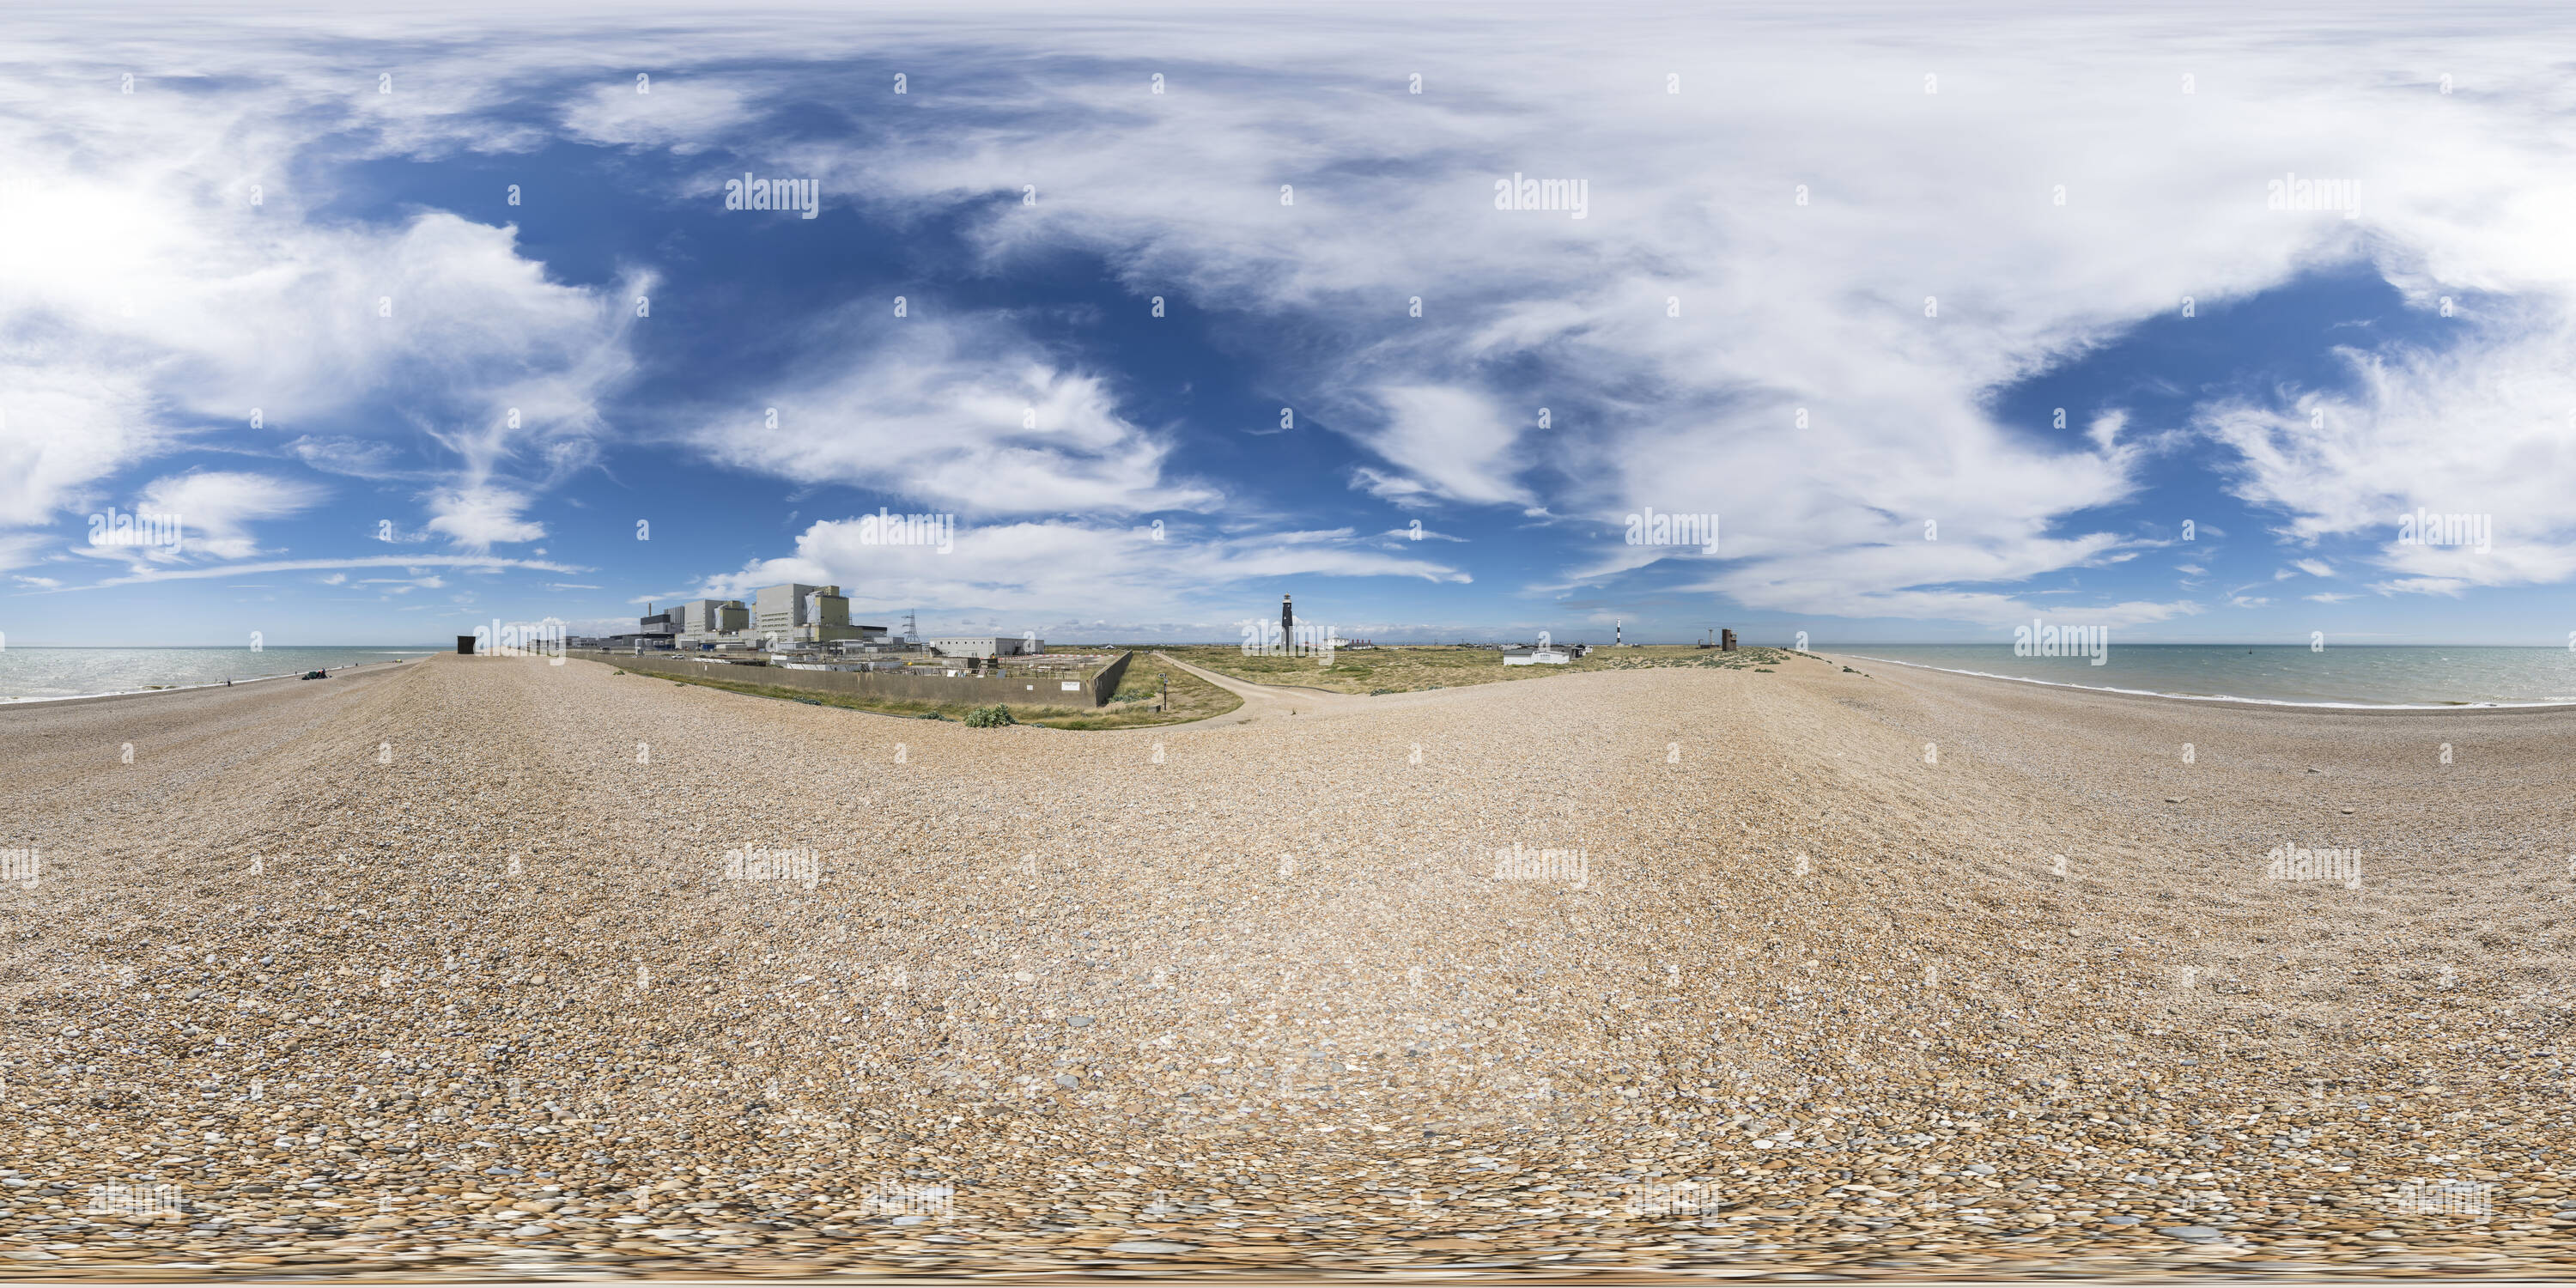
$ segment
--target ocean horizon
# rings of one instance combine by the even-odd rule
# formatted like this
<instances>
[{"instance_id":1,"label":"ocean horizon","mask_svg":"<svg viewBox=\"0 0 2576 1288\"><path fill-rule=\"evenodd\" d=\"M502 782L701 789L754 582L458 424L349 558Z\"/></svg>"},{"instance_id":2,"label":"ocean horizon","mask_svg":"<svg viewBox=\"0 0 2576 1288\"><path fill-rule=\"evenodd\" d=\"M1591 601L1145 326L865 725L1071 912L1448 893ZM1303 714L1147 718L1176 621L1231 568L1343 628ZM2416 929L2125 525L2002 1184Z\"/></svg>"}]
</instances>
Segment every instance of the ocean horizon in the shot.
<instances>
[{"instance_id":1,"label":"ocean horizon","mask_svg":"<svg viewBox=\"0 0 2576 1288\"><path fill-rule=\"evenodd\" d=\"M428 645L268 646L256 651L239 646L16 646L0 649L0 703L42 701L246 682L449 651Z\"/></svg>"}]
</instances>

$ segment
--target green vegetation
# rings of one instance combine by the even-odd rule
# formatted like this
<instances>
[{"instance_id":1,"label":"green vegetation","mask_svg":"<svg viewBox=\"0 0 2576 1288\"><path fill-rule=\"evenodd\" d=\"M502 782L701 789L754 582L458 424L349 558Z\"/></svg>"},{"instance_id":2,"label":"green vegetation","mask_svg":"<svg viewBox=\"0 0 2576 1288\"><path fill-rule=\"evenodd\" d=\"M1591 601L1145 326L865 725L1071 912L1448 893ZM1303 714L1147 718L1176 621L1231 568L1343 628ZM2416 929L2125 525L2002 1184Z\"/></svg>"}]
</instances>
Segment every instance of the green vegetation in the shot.
<instances>
[{"instance_id":1,"label":"green vegetation","mask_svg":"<svg viewBox=\"0 0 2576 1288\"><path fill-rule=\"evenodd\" d=\"M1104 730L1156 726L1193 721L1233 710L1241 704L1239 696L1175 669L1165 668L1171 676L1171 710L1157 713L1149 700L1156 671L1141 654L1130 666L1110 706L1103 708L1033 705L986 708L963 702L937 703L913 700L881 699L794 687L701 676L667 677L675 684L692 684L750 695L911 718L969 723L979 710L1004 711L1003 718L992 723L1026 724L1065 730ZM756 673L757 668L709 668Z\"/></svg>"},{"instance_id":2,"label":"green vegetation","mask_svg":"<svg viewBox=\"0 0 2576 1288\"><path fill-rule=\"evenodd\" d=\"M1007 706L998 704L974 708L962 722L969 728L989 728L1006 726L1017 723Z\"/></svg>"},{"instance_id":3,"label":"green vegetation","mask_svg":"<svg viewBox=\"0 0 2576 1288\"><path fill-rule=\"evenodd\" d=\"M695 685L748 695L911 718L963 721L978 708L963 702L945 703L873 698L780 685L752 683L705 676L669 677L672 683ZM1013 713L1015 723L1039 724L1090 715L1090 710L1056 706L1025 706ZM715 668L737 671L744 668Z\"/></svg>"},{"instance_id":4,"label":"green vegetation","mask_svg":"<svg viewBox=\"0 0 2576 1288\"><path fill-rule=\"evenodd\" d=\"M1145 649L1140 647L1108 704L1088 716L1052 723L1053 727L1080 730L1098 730L1155 726L1195 721L1233 711L1243 703L1238 695L1180 669L1161 664ZM1169 682L1169 703L1167 711L1154 710L1166 676Z\"/></svg>"},{"instance_id":5,"label":"green vegetation","mask_svg":"<svg viewBox=\"0 0 2576 1288\"><path fill-rule=\"evenodd\" d=\"M1375 695L1483 683L1537 679L1569 673L1673 667L1749 670L1765 669L1802 654L1775 648L1747 647L1732 653L1686 646L1599 647L1587 657L1562 665L1505 666L1497 650L1448 646L1408 646L1336 651L1328 668L1313 657L1247 656L1235 647L1211 646L1163 649L1177 659L1223 675L1265 685L1315 688L1345 693Z\"/></svg>"}]
</instances>

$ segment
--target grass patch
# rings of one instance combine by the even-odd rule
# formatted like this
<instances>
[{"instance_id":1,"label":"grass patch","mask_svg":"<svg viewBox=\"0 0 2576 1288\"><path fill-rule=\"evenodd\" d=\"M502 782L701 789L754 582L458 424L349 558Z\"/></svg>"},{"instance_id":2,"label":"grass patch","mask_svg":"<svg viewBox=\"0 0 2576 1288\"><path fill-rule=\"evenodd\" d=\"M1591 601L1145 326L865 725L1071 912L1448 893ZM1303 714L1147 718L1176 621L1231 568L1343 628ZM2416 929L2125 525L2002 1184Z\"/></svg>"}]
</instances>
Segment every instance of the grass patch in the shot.
<instances>
[{"instance_id":1,"label":"grass patch","mask_svg":"<svg viewBox=\"0 0 2576 1288\"><path fill-rule=\"evenodd\" d=\"M1139 688L1137 700L1125 700L1141 674L1149 682L1155 674L1142 655L1130 667L1109 708L1009 704L991 708L1007 714L993 723L1026 724L1068 730L1108 730L1180 723L1230 711L1242 703L1238 696L1174 668L1165 668L1171 675L1171 711L1158 714ZM883 699L785 686L694 676L663 676L675 684L691 684L755 696L904 717L971 723L976 712L992 704Z\"/></svg>"},{"instance_id":2,"label":"grass patch","mask_svg":"<svg viewBox=\"0 0 2576 1288\"><path fill-rule=\"evenodd\" d=\"M1568 673L1677 667L1745 670L1764 669L1801 655L1789 650L1747 646L1732 653L1686 646L1604 647L1565 665L1505 666L1499 651L1451 646L1408 646L1336 651L1330 668L1311 657L1246 656L1236 647L1208 646L1162 650L1175 658L1210 671L1259 684L1306 687L1360 695L1421 691L1461 685L1536 679Z\"/></svg>"},{"instance_id":3,"label":"grass patch","mask_svg":"<svg viewBox=\"0 0 2576 1288\"><path fill-rule=\"evenodd\" d=\"M937 703L913 700L882 699L792 687L695 676L664 676L675 684L695 685L754 696L903 717L965 721L980 705L966 702ZM1088 710L1054 706L1025 706L1011 709L1016 723L1035 723L1087 714Z\"/></svg>"},{"instance_id":4,"label":"grass patch","mask_svg":"<svg viewBox=\"0 0 2576 1288\"><path fill-rule=\"evenodd\" d=\"M1200 720L1235 710L1242 704L1242 697L1153 657L1150 652L1139 650L1107 705L1083 716L1048 722L1052 727L1080 730L1100 730L1158 726ZM1169 682L1169 709L1160 713L1154 709L1165 677Z\"/></svg>"}]
</instances>

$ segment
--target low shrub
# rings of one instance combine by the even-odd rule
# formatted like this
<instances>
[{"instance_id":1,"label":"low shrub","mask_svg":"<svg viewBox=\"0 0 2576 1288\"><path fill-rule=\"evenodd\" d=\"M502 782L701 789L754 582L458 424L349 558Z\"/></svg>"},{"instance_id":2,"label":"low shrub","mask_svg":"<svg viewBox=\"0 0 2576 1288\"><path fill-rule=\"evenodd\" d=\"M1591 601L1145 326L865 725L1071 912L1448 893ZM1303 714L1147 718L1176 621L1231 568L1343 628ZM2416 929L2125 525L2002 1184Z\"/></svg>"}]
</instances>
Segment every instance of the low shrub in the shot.
<instances>
[{"instance_id":1,"label":"low shrub","mask_svg":"<svg viewBox=\"0 0 2576 1288\"><path fill-rule=\"evenodd\" d=\"M996 705L974 708L962 722L968 727L979 728L1001 727L1017 723L1005 705Z\"/></svg>"}]
</instances>

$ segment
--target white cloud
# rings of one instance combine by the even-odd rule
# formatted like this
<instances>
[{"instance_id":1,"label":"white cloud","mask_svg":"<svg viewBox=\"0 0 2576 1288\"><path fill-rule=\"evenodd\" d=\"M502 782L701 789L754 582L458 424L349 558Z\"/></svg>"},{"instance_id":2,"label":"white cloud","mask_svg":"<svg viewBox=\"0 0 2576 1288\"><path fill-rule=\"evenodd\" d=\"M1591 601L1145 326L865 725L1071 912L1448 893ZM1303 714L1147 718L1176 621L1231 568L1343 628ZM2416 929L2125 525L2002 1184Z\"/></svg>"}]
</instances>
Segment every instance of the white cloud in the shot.
<instances>
[{"instance_id":1,"label":"white cloud","mask_svg":"<svg viewBox=\"0 0 2576 1288\"><path fill-rule=\"evenodd\" d=\"M1414 526L1420 524L1421 520L1412 520L1407 527L1390 529L1380 535L1400 541L1436 540L1457 543L1466 543L1469 539L1456 535L1434 531L1426 527Z\"/></svg>"},{"instance_id":2,"label":"white cloud","mask_svg":"<svg viewBox=\"0 0 2576 1288\"><path fill-rule=\"evenodd\" d=\"M588 458L588 394L623 372L602 299L545 283L498 232L431 215L401 230L317 231L295 218L287 105L395 148L528 147L527 132L476 112L549 58L598 73L559 105L579 138L690 151L746 129L755 96L737 81L676 82L668 104L632 94L633 67L769 53L926 59L976 87L962 126L789 141L774 164L901 219L960 215L995 269L1068 246L1100 255L1138 292L1181 297L1295 334L1257 375L1377 456L1353 481L1375 496L1420 508L1510 504L1586 516L1654 505L1725 513L1733 566L1707 584L1760 609L1979 616L2022 607L1995 589L2120 558L2125 538L2060 522L2135 497L2138 444L2116 413L2069 440L1996 424L1987 396L2196 297L2204 310L2343 260L2374 262L2420 303L2474 297L2450 349L2355 353L2348 400L2301 390L2215 409L2200 432L2243 455L2238 495L2278 513L2294 542L2369 537L2413 504L2496 516L2494 556L2395 546L2372 558L2392 589L2431 592L2576 576L2576 503L2561 486L2576 259L2562 226L2576 186L2557 124L2569 102L2556 52L2505 15L2447 15L2439 25L2365 15L2338 29L2331 77L2292 73L2317 46L2305 19L2240 15L2222 26L1997 7L1872 22L1785 10L1766 23L1687 22L1641 6L1459 27L1452 16L1324 5L1291 25L1120 21L1032 9L964 53L927 9L837 25L808 9L760 25L688 17L568 38L559 16L495 12L392 95L347 94L348 71L276 40L190 41L191 64L234 73L280 59L293 92L208 93L183 114L79 92L39 61L0 96L0 165L40 194L0 245L59 247L64 265L33 264L26 296L76 325L0 378L78 404L0 433L0 522L38 523L168 442L158 402L207 415L312 407L534 345L528 372L448 392L429 428L459 452L433 492L451 536L490 543L537 526L475 497L529 496ZM881 487L960 510L1018 516L1210 507L1218 489L1177 480L1162 431L1129 424L1108 379L991 326L896 337L862 328L814 351L768 432L751 406L703 415L692 441L726 462L783 476ZM2356 220L2266 210L2264 182L2287 171L2357 179L2365 200ZM1588 219L1493 210L1490 180L1513 171L1589 180ZM390 276L420 364L371 350L369 303ZM514 305L437 327L447 265ZM549 393L549 429L510 437L476 429L522 388ZM1420 48L1425 94L1351 48ZM1200 68L1155 97L1127 70L1149 62ZM437 25L341 16L316 29L417 33ZM310 345L278 345L241 315L311 328ZM122 149L83 165L50 132ZM2437 93L2423 67L2467 68L2459 94ZM1037 436L1017 429L1023 404L1062 422ZM239 187L268 181L272 205L252 218ZM1556 411L1555 434L1525 428L1536 405ZM315 450L353 472L386 462ZM989 201L1034 184L1036 206Z\"/></svg>"},{"instance_id":3,"label":"white cloud","mask_svg":"<svg viewBox=\"0 0 2576 1288\"><path fill-rule=\"evenodd\" d=\"M786 581L841 585L852 600L854 619L881 624L915 608L928 617L999 615L1027 630L1051 622L1106 619L1124 623L1169 622L1175 613L1202 613L1201 626L1229 621L1249 598L1238 589L1249 584L1267 588L1289 576L1393 577L1463 585L1469 576L1437 562L1388 554L1350 530L1259 533L1198 540L1172 536L1156 542L1146 528L1089 525L1058 520L958 525L950 554L925 546L874 544L858 519L817 522L800 534L794 556L756 562L733 574L711 579L691 594L735 598L761 586Z\"/></svg>"},{"instance_id":4,"label":"white cloud","mask_svg":"<svg viewBox=\"0 0 2576 1288\"><path fill-rule=\"evenodd\" d=\"M1397 469L1392 473L1362 468L1357 481L1361 487L1398 504L1451 500L1483 505L1530 505L1535 497L1513 480L1530 462L1517 448L1518 429L1482 390L1458 386L1390 384L1372 391L1383 418L1373 427L1353 434Z\"/></svg>"},{"instance_id":5,"label":"white cloud","mask_svg":"<svg viewBox=\"0 0 2576 1288\"><path fill-rule=\"evenodd\" d=\"M1757 609L1978 614L1996 606L1957 577L2038 577L2117 557L2112 534L2059 532L2061 517L2129 500L2139 489L2127 416L2098 414L2073 441L1995 424L1987 395L2195 299L2202 311L2356 257L2429 281L2545 293L2547 314L2564 313L2576 262L2550 221L2570 180L2547 125L2562 93L2550 58L2502 24L2358 27L2337 44L2334 81L2277 74L2307 33L2251 20L2198 34L2124 18L1973 12L1931 23L1888 17L1864 39L1808 21L1720 31L1614 9L1587 13L1582 27L1501 24L1419 58L1427 92L1348 63L1347 48L1419 34L1404 17L1343 11L1300 35L1046 24L1028 34L1061 58L1256 57L1266 76L1193 78L1161 100L1114 82L993 74L974 130L809 146L810 167L896 213L957 209L1032 183L1038 204L980 203L972 229L995 264L1071 243L1105 256L1140 294L1171 292L1346 340L1293 349L1269 383L1315 389L1420 391L1389 406L1350 396L1328 421L1379 456L1354 483L1403 506L1517 503L1548 470L1556 509L1624 510L1649 497L1726 513L1748 566L1714 585ZM2267 181L2290 171L2355 178L2368 199L2356 220L2267 209ZM1493 210L1491 180L1514 172L1589 179L1589 218ZM2430 60L2479 68L2476 92L2444 98L2413 70ZM1514 450L1515 427L1543 397L1564 429L1526 453ZM1941 548L1887 542L1887 527L1938 518ZM2142 54L2196 72L2195 92L2139 71ZM1666 95L1666 68L1725 65ZM1319 94L1370 105L1347 115L1311 111ZM2564 496L2532 511L2555 519L2576 510ZM1658 53L1652 64L1626 54L1643 36Z\"/></svg>"},{"instance_id":6,"label":"white cloud","mask_svg":"<svg viewBox=\"0 0 2576 1288\"><path fill-rule=\"evenodd\" d=\"M438 492L428 500L434 516L427 526L452 538L458 545L480 550L501 542L525 542L543 538L547 532L542 524L522 517L521 512L531 504L530 497L507 488L485 484Z\"/></svg>"},{"instance_id":7,"label":"white cloud","mask_svg":"<svg viewBox=\"0 0 2576 1288\"><path fill-rule=\"evenodd\" d=\"M0 527L42 525L60 511L86 503L89 487L113 475L128 462L164 449L170 438L144 418L149 395L134 374L99 366L71 366L47 360L40 345L30 361L15 361L0 353L0 383L10 387L0 414ZM0 223L0 237L8 236L4 223Z\"/></svg>"},{"instance_id":8,"label":"white cloud","mask_svg":"<svg viewBox=\"0 0 2576 1288\"><path fill-rule=\"evenodd\" d=\"M1003 322L891 317L891 306L872 302L825 327L802 383L756 405L698 411L687 440L719 462L805 483L835 482L882 490L919 504L966 515L1103 514L1205 509L1222 499L1212 486L1165 478L1171 443L1123 418L1107 379L1058 365Z\"/></svg>"},{"instance_id":9,"label":"white cloud","mask_svg":"<svg viewBox=\"0 0 2576 1288\"><path fill-rule=\"evenodd\" d=\"M583 567L539 560L455 555L424 555L263 561L214 566L174 568L148 568L126 575L66 589L75 591L177 580L201 580L253 574L341 569L435 566L482 572L517 568L558 573L587 572Z\"/></svg>"},{"instance_id":10,"label":"white cloud","mask_svg":"<svg viewBox=\"0 0 2576 1288\"><path fill-rule=\"evenodd\" d=\"M145 487L135 505L136 510L178 516L186 531L185 552L223 559L243 559L261 553L248 529L252 522L298 514L323 500L323 489L302 482L246 472L193 472L156 479Z\"/></svg>"},{"instance_id":11,"label":"white cloud","mask_svg":"<svg viewBox=\"0 0 2576 1288\"><path fill-rule=\"evenodd\" d=\"M401 478L413 473L400 463L401 454L392 444L379 441L304 436L286 443L286 450L315 470L374 480Z\"/></svg>"},{"instance_id":12,"label":"white cloud","mask_svg":"<svg viewBox=\"0 0 2576 1288\"><path fill-rule=\"evenodd\" d=\"M749 124L755 118L747 100L748 84L719 77L652 75L640 87L636 79L611 80L575 97L562 112L565 132L575 139L604 144L664 148L686 155L703 149L711 140Z\"/></svg>"},{"instance_id":13,"label":"white cloud","mask_svg":"<svg viewBox=\"0 0 2576 1288\"><path fill-rule=\"evenodd\" d=\"M2232 486L2242 498L2283 514L2282 535L2301 542L2357 536L2378 546L2371 562L2400 576L2372 584L2377 591L2455 595L2468 588L2553 583L2576 576L2576 496L2567 487L2571 417L2576 417L2576 373L2567 369L2564 354L2576 345L2576 268L2572 266L2560 300L2536 292L2509 321L2461 322L2462 334L2445 351L2400 344L2375 351L2341 350L2356 385L2350 397L2302 391L2276 405L2237 400L2211 408L2205 416L2206 432L2241 455ZM2432 516L2465 515L2482 518L2491 540L2488 552L2411 542L2402 523L2419 512Z\"/></svg>"},{"instance_id":14,"label":"white cloud","mask_svg":"<svg viewBox=\"0 0 2576 1288\"><path fill-rule=\"evenodd\" d=\"M132 29L135 93L98 93L87 72L52 57L0 57L0 273L11 285L0 298L0 390L0 526L32 526L101 501L101 486L159 455L219 434L236 450L286 450L316 469L368 478L447 478L464 490L506 471L520 487L543 487L589 461L599 394L626 374L624 291L560 285L517 249L515 231L429 210L390 224L363 224L318 208L338 196L323 176L348 150L510 146L528 137L485 116L516 90L460 59L461 76L397 74L397 94L352 93L349 65L305 43L210 33L187 46L192 75L158 75L150 34ZM372 417L383 437L308 434L303 428L386 403L415 419ZM210 553L248 553L239 534L218 534Z\"/></svg>"}]
</instances>

